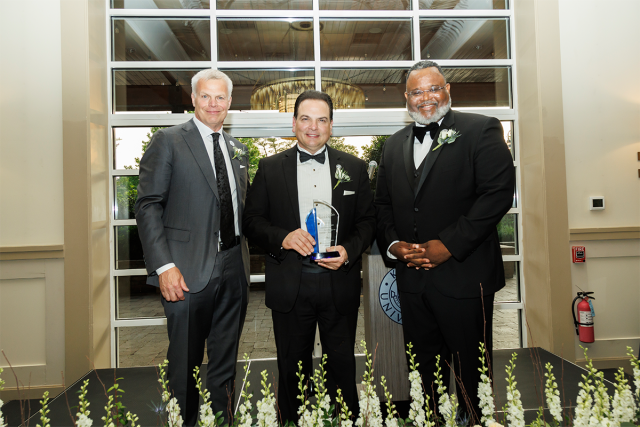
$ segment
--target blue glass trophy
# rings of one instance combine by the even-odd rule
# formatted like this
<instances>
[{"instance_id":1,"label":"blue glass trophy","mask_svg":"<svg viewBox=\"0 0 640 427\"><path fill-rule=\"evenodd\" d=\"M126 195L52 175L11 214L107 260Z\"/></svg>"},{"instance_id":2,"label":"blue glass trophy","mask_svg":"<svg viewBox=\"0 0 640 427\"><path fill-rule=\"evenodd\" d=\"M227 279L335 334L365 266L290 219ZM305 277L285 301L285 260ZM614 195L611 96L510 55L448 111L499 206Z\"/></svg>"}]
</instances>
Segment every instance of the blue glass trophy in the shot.
<instances>
[{"instance_id":1,"label":"blue glass trophy","mask_svg":"<svg viewBox=\"0 0 640 427\"><path fill-rule=\"evenodd\" d=\"M313 261L328 258L340 257L339 251L329 251L326 249L332 246L336 246L338 234L339 214L335 208L325 201L314 199L312 208L307 216L305 221L307 230L315 240L316 243L313 252L310 257Z\"/></svg>"}]
</instances>

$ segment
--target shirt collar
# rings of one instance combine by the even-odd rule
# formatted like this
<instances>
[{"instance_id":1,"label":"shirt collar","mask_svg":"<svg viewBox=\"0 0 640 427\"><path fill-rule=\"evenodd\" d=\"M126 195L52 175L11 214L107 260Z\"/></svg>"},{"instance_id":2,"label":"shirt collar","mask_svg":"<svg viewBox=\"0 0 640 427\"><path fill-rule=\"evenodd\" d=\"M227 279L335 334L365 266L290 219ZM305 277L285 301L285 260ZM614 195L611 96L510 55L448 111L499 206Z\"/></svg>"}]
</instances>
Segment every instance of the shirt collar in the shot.
<instances>
[{"instance_id":1,"label":"shirt collar","mask_svg":"<svg viewBox=\"0 0 640 427\"><path fill-rule=\"evenodd\" d=\"M415 122L414 125L418 127L424 127L428 125L426 125ZM441 125L443 120L444 120L444 115L438 122L438 126L440 126Z\"/></svg>"},{"instance_id":2,"label":"shirt collar","mask_svg":"<svg viewBox=\"0 0 640 427\"><path fill-rule=\"evenodd\" d=\"M193 120L195 124L203 139L204 139L210 136L210 135L215 132L213 131L207 126L194 116ZM216 133L220 134L222 136L223 127L221 127Z\"/></svg>"},{"instance_id":3,"label":"shirt collar","mask_svg":"<svg viewBox=\"0 0 640 427\"><path fill-rule=\"evenodd\" d=\"M298 149L299 150L308 154L312 155L316 155L324 152L325 150L326 152L326 144L318 151L314 154L311 153L307 150L303 148L298 144L296 144Z\"/></svg>"}]
</instances>

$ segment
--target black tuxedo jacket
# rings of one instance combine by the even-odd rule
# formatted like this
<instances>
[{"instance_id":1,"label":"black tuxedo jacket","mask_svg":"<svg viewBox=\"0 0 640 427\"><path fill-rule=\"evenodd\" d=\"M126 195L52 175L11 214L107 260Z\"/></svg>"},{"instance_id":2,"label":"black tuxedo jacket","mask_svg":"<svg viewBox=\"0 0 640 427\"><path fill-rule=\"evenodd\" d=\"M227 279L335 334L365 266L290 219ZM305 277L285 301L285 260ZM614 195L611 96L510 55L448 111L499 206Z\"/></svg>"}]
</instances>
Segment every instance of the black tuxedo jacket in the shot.
<instances>
[{"instance_id":1,"label":"black tuxedo jacket","mask_svg":"<svg viewBox=\"0 0 640 427\"><path fill-rule=\"evenodd\" d=\"M456 298L480 297L480 283L485 294L492 294L505 286L503 266L496 226L512 205L515 186L515 177L513 160L503 136L503 128L497 119L476 114L463 113L451 110L445 116L438 131L453 129L462 135L451 143L429 152L417 186L414 183L413 147L414 143L413 123L391 136L385 143L378 175L375 203L378 223L377 237L381 252L386 256L387 248L395 240L418 244L439 238L453 255L449 260L431 270L408 268L399 262L397 268L397 282L400 291L418 293L427 285L433 285L444 295ZM437 135L431 148L436 146Z\"/></svg>"},{"instance_id":2,"label":"black tuxedo jacket","mask_svg":"<svg viewBox=\"0 0 640 427\"><path fill-rule=\"evenodd\" d=\"M243 226L245 234L251 242L268 251L265 257L266 291L266 305L273 310L286 313L293 308L299 290L303 258L295 250L282 250L282 242L289 233L301 227L297 182L297 152L295 147L260 160L259 167L247 196ZM349 263L335 271L331 271L332 293L335 306L342 315L359 308L361 256L375 238L375 213L372 203L373 198L366 169L366 163L356 157L327 146L327 151L333 189L331 203L339 213L338 244L347 250ZM337 164L341 165L351 178L350 182L338 184L335 174Z\"/></svg>"},{"instance_id":3,"label":"black tuxedo jacket","mask_svg":"<svg viewBox=\"0 0 640 427\"><path fill-rule=\"evenodd\" d=\"M200 133L194 122L191 120L183 124L160 130L155 133L140 162L140 175L135 213L148 276L147 283L156 286L160 285L156 270L166 264L173 263L179 268L191 293L199 292L208 284L214 268L218 251L218 236L220 225L220 207L215 173ZM236 185L240 235L242 236L242 216L248 181L248 169L247 156L231 160ZM246 150L245 146L223 131L223 135L230 157L234 158L234 147ZM241 247L246 280L250 284L248 245L241 236Z\"/></svg>"}]
</instances>

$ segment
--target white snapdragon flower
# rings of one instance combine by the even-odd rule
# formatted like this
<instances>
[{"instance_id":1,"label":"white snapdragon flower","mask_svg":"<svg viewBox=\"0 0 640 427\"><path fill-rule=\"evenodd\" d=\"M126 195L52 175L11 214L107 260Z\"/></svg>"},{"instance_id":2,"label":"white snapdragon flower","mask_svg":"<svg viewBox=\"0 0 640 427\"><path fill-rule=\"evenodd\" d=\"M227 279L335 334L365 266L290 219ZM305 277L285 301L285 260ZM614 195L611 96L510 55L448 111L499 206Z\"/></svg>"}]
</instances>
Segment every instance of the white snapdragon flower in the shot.
<instances>
[{"instance_id":1,"label":"white snapdragon flower","mask_svg":"<svg viewBox=\"0 0 640 427\"><path fill-rule=\"evenodd\" d=\"M216 423L216 419L209 402L201 405L199 413L199 421L201 426L206 427L215 427Z\"/></svg>"},{"instance_id":2,"label":"white snapdragon flower","mask_svg":"<svg viewBox=\"0 0 640 427\"><path fill-rule=\"evenodd\" d=\"M592 388L590 380L583 376L585 381L579 383L580 390L577 398L574 418L573 423L574 427L589 427L589 421L593 400L590 392Z\"/></svg>"},{"instance_id":3,"label":"white snapdragon flower","mask_svg":"<svg viewBox=\"0 0 640 427\"><path fill-rule=\"evenodd\" d=\"M544 374L547 379L545 385L545 392L547 404L549 411L557 422L560 423L562 422L562 410L559 393L555 379L555 377L552 371L552 366L549 362L545 366L548 371Z\"/></svg>"},{"instance_id":4,"label":"white snapdragon flower","mask_svg":"<svg viewBox=\"0 0 640 427\"><path fill-rule=\"evenodd\" d=\"M180 413L180 408L178 403L177 398L174 397L169 400L166 407L167 415L168 413L167 419L169 427L182 427L183 423L183 420Z\"/></svg>"},{"instance_id":5,"label":"white snapdragon flower","mask_svg":"<svg viewBox=\"0 0 640 427\"><path fill-rule=\"evenodd\" d=\"M486 361L486 352L484 343L480 343L480 357L481 365L478 369L481 374L481 380L478 387L478 396L480 401L479 404L481 411L481 422L486 424L488 426L496 421L494 419L495 405L493 395L493 391L491 382L491 378L486 374L490 374Z\"/></svg>"},{"instance_id":6,"label":"white snapdragon flower","mask_svg":"<svg viewBox=\"0 0 640 427\"><path fill-rule=\"evenodd\" d=\"M81 413L77 413L76 426L79 427L91 427L93 423L93 419L92 421L87 415ZM0 426L2 425L0 422Z\"/></svg>"},{"instance_id":7,"label":"white snapdragon flower","mask_svg":"<svg viewBox=\"0 0 640 427\"><path fill-rule=\"evenodd\" d=\"M380 408L380 401L375 391L375 387L370 384L366 384L365 390L361 390L359 402L360 411L360 415L355 424L356 426L361 427L365 425L368 427L382 427L382 416Z\"/></svg>"},{"instance_id":8,"label":"white snapdragon flower","mask_svg":"<svg viewBox=\"0 0 640 427\"><path fill-rule=\"evenodd\" d=\"M521 395L516 387L517 383L513 374L515 367L515 362L517 357L517 353L513 353L510 364L506 369L508 386L507 387L507 418L510 422L509 427L525 427L524 418L524 411L521 400Z\"/></svg>"},{"instance_id":9,"label":"white snapdragon flower","mask_svg":"<svg viewBox=\"0 0 640 427\"><path fill-rule=\"evenodd\" d=\"M616 389L612 403L612 414L614 422L617 424L624 422L633 422L635 419L635 414L637 409L635 400L633 394L626 378L625 377L623 368L620 368L616 376L617 383L616 384Z\"/></svg>"}]
</instances>

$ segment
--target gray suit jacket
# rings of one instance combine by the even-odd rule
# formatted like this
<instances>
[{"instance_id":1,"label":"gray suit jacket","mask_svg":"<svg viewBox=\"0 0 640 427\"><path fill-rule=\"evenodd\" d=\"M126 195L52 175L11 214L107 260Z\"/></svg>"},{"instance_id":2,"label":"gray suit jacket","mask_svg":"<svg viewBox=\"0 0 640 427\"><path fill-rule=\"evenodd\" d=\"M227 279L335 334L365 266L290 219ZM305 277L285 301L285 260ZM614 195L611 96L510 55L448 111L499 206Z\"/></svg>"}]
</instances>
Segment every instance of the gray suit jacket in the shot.
<instances>
[{"instance_id":1,"label":"gray suit jacket","mask_svg":"<svg viewBox=\"0 0 640 427\"><path fill-rule=\"evenodd\" d=\"M203 290L211 278L216 261L220 223L220 205L215 174L201 136L193 120L183 124L160 130L155 133L141 160L137 202L135 206L135 216L143 249L149 284L159 286L156 269L172 262L179 268L191 293ZM231 160L236 184L239 222L243 261L246 279L249 285L249 253L247 244L242 234L242 218L248 182L248 157ZM247 149L239 142L223 131L224 138L231 158L234 156L234 147Z\"/></svg>"}]
</instances>

